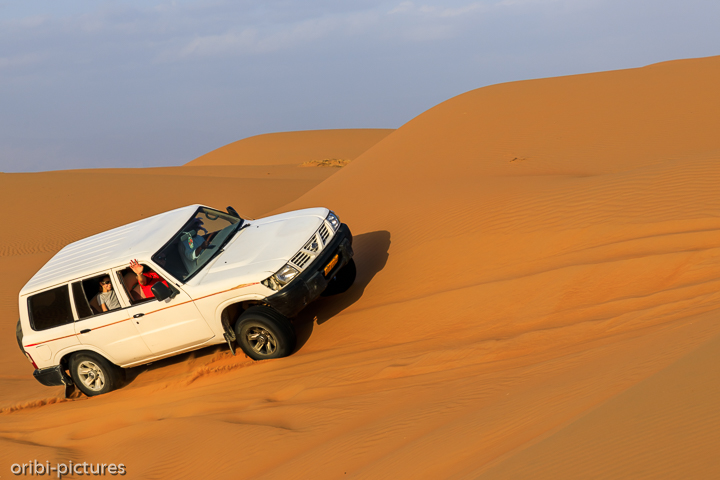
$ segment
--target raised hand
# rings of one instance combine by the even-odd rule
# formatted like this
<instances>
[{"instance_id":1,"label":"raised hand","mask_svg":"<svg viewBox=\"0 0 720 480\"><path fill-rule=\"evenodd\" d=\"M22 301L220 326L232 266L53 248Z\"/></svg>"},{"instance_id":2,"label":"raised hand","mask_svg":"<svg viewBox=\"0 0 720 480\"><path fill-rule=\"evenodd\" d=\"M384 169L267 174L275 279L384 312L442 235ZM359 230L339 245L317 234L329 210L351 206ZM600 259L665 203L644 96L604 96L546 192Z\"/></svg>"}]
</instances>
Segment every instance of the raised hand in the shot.
<instances>
[{"instance_id":1,"label":"raised hand","mask_svg":"<svg viewBox=\"0 0 720 480\"><path fill-rule=\"evenodd\" d=\"M135 273L140 276L143 272L144 267L140 264L138 262L136 259L130 261L130 267L133 271Z\"/></svg>"}]
</instances>

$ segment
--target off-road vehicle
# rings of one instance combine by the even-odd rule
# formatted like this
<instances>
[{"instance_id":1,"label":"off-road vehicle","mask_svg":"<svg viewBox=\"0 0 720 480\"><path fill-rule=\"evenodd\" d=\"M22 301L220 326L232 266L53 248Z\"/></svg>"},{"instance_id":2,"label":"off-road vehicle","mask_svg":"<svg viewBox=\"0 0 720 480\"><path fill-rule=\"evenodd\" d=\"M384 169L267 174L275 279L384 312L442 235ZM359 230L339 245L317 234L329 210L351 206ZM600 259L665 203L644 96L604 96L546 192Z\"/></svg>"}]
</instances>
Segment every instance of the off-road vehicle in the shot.
<instances>
[{"instance_id":1,"label":"off-road vehicle","mask_svg":"<svg viewBox=\"0 0 720 480\"><path fill-rule=\"evenodd\" d=\"M320 296L345 292L355 280L351 231L327 208L304 209L255 220L243 220L231 206L225 212L201 205L191 205L151 217L66 245L25 284L19 295L18 344L35 369L33 377L46 386L66 386L66 395L76 386L88 396L103 394L121 385L124 369L215 344L227 343L234 354L236 344L252 359L272 359L292 354L297 339L291 317ZM114 291L117 301L102 301L100 291Z\"/></svg>"}]
</instances>

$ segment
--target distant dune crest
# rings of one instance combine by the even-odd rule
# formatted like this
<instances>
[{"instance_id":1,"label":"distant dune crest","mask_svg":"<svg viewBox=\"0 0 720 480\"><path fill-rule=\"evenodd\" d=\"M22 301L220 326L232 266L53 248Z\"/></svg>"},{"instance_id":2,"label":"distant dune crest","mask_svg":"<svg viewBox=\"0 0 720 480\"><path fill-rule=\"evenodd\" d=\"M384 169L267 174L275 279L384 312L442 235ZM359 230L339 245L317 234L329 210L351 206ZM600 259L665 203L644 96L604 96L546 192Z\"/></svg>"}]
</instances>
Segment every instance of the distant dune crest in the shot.
<instances>
[{"instance_id":1,"label":"distant dune crest","mask_svg":"<svg viewBox=\"0 0 720 480\"><path fill-rule=\"evenodd\" d=\"M352 161L348 159L344 159L330 158L332 159L315 160L304 162L299 166L304 167L334 167L339 168L347 165Z\"/></svg>"},{"instance_id":2,"label":"distant dune crest","mask_svg":"<svg viewBox=\"0 0 720 480\"><path fill-rule=\"evenodd\" d=\"M326 159L340 159L353 160L392 133L393 129L339 129L335 130L320 130L298 131L264 134L246 138L222 147L185 164L189 166L212 165L297 165L309 162L321 162ZM327 165L317 166L341 166L343 165Z\"/></svg>"}]
</instances>

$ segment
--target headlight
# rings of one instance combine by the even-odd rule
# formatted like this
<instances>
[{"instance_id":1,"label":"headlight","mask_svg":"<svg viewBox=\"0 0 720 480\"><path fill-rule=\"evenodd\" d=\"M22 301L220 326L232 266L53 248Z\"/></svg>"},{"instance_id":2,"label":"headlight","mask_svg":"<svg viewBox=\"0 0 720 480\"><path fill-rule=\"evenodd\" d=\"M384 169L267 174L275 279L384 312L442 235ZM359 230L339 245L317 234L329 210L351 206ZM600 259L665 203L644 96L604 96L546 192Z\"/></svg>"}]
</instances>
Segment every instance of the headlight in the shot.
<instances>
[{"instance_id":1,"label":"headlight","mask_svg":"<svg viewBox=\"0 0 720 480\"><path fill-rule=\"evenodd\" d=\"M299 271L292 266L287 264L272 276L275 278L275 279L280 286L283 286L287 284L294 278L299 274Z\"/></svg>"},{"instance_id":2,"label":"headlight","mask_svg":"<svg viewBox=\"0 0 720 480\"><path fill-rule=\"evenodd\" d=\"M331 225L334 231L337 231L340 225L340 223L339 218L333 213L335 212L330 211L326 218L326 219Z\"/></svg>"}]
</instances>

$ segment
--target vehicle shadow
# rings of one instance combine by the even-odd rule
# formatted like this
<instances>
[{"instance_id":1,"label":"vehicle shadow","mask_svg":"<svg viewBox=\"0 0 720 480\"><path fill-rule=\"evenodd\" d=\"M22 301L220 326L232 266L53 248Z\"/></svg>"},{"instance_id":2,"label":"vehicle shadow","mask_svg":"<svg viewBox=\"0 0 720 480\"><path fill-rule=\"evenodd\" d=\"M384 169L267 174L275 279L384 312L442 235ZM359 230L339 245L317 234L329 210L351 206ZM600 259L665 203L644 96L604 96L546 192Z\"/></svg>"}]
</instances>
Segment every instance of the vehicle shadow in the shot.
<instances>
[{"instance_id":1,"label":"vehicle shadow","mask_svg":"<svg viewBox=\"0 0 720 480\"><path fill-rule=\"evenodd\" d=\"M384 230L361 234L354 237L353 242L354 257L357 269L356 279L352 287L344 293L330 297L322 297L305 308L298 316L293 319L297 335L297 342L296 351L300 349L310 337L315 323L321 325L329 320L361 298L366 287L378 272L385 268L389 255L388 251L391 243L390 232Z\"/></svg>"}]
</instances>

